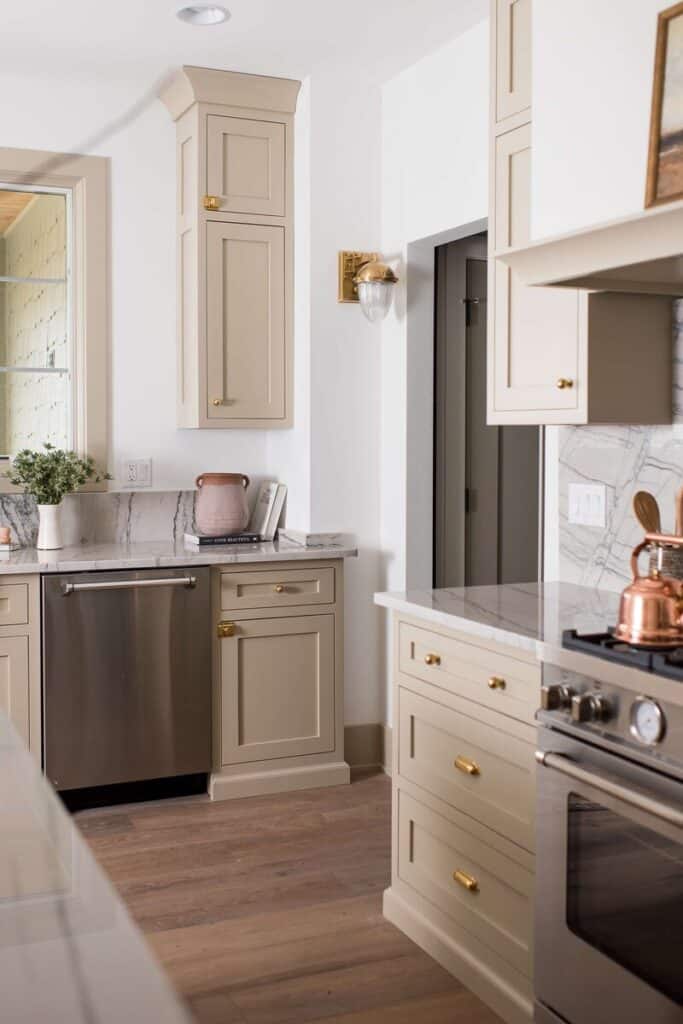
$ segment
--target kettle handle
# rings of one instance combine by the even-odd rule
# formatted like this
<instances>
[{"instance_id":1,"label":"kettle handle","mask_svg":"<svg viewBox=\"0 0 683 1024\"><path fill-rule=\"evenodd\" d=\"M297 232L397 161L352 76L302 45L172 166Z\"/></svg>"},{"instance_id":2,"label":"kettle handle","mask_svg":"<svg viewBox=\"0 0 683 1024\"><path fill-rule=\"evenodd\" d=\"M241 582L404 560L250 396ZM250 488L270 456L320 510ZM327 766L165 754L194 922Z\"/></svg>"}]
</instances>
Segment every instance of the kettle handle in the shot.
<instances>
[{"instance_id":1,"label":"kettle handle","mask_svg":"<svg viewBox=\"0 0 683 1024\"><path fill-rule=\"evenodd\" d=\"M640 577L638 566L638 560L640 555L649 545L650 541L646 539L641 542L633 549L631 557L631 570L634 582L638 580Z\"/></svg>"}]
</instances>

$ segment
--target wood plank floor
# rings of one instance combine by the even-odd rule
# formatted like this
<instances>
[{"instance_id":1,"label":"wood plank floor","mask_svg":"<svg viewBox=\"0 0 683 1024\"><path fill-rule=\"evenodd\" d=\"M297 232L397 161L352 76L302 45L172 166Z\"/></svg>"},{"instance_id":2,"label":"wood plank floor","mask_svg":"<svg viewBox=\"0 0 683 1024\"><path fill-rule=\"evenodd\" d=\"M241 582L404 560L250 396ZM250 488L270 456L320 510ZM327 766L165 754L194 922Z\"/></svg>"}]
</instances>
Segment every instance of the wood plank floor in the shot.
<instances>
[{"instance_id":1,"label":"wood plank floor","mask_svg":"<svg viewBox=\"0 0 683 1024\"><path fill-rule=\"evenodd\" d=\"M351 786L216 803L196 798L82 812L76 816L77 823L200 1024L304 1024L317 1021L336 1024L500 1024L500 1019L382 916L381 895L390 878L390 782L379 774L359 777Z\"/></svg>"}]
</instances>

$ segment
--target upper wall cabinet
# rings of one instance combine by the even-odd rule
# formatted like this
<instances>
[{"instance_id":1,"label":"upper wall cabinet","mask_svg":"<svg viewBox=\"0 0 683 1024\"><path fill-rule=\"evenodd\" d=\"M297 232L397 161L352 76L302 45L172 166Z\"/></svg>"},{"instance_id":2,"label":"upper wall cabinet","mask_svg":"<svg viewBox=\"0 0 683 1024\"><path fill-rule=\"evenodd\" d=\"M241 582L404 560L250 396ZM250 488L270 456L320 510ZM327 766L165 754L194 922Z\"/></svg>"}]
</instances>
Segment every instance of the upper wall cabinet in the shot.
<instances>
[{"instance_id":1,"label":"upper wall cabinet","mask_svg":"<svg viewBox=\"0 0 683 1024\"><path fill-rule=\"evenodd\" d=\"M182 428L272 428L292 426L293 189L293 118L300 82L191 67L182 68L160 95L177 124L178 300L178 422Z\"/></svg>"},{"instance_id":2,"label":"upper wall cabinet","mask_svg":"<svg viewBox=\"0 0 683 1024\"><path fill-rule=\"evenodd\" d=\"M497 424L670 423L672 402L671 301L664 297L605 293L582 293L570 288L526 287L506 263L495 258L495 254L526 245L530 242L532 137L530 97L531 65L531 0L492 0L492 46L495 55L491 110L491 179L489 224L488 355L488 423Z\"/></svg>"}]
</instances>

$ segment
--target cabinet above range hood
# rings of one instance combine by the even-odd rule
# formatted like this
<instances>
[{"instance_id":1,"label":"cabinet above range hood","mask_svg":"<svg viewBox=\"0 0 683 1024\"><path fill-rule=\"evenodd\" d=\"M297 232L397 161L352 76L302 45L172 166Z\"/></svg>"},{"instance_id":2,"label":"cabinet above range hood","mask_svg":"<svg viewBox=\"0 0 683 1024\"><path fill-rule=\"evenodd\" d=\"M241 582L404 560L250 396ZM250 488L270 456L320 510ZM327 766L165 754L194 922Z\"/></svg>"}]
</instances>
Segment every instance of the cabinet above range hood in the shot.
<instances>
[{"instance_id":1,"label":"cabinet above range hood","mask_svg":"<svg viewBox=\"0 0 683 1024\"><path fill-rule=\"evenodd\" d=\"M537 241L523 247L498 251L495 255L515 273L521 282L528 285L576 288L593 291L623 292L683 296L683 200L651 209L630 217L605 223L567 234Z\"/></svg>"}]
</instances>

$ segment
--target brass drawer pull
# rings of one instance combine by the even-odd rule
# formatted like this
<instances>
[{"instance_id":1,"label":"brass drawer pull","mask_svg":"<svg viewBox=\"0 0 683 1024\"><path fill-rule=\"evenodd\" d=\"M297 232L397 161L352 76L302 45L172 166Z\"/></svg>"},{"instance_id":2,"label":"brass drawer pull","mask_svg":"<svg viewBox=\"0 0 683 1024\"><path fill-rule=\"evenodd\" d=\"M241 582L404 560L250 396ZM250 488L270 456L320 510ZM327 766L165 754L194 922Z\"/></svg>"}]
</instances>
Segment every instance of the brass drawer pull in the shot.
<instances>
[{"instance_id":1,"label":"brass drawer pull","mask_svg":"<svg viewBox=\"0 0 683 1024\"><path fill-rule=\"evenodd\" d=\"M220 209L220 199L218 196L210 195L205 195L203 198L203 205L205 210L210 211L216 211Z\"/></svg>"},{"instance_id":2,"label":"brass drawer pull","mask_svg":"<svg viewBox=\"0 0 683 1024\"><path fill-rule=\"evenodd\" d=\"M424 661L427 666L440 666L441 662L441 658L440 655L433 653L429 653L424 656Z\"/></svg>"},{"instance_id":3,"label":"brass drawer pull","mask_svg":"<svg viewBox=\"0 0 683 1024\"><path fill-rule=\"evenodd\" d=\"M219 621L217 628L217 634L219 638L230 638L235 636L236 630L235 623L230 621Z\"/></svg>"},{"instance_id":4,"label":"brass drawer pull","mask_svg":"<svg viewBox=\"0 0 683 1024\"><path fill-rule=\"evenodd\" d=\"M458 869L453 872L453 879L456 882L468 891L468 892L475 893L479 891L479 885L477 879L465 872Z\"/></svg>"},{"instance_id":5,"label":"brass drawer pull","mask_svg":"<svg viewBox=\"0 0 683 1024\"><path fill-rule=\"evenodd\" d=\"M506 689L506 681L502 677L496 676L491 676L488 681L488 685L489 689L494 690L501 690L501 691Z\"/></svg>"},{"instance_id":6,"label":"brass drawer pull","mask_svg":"<svg viewBox=\"0 0 683 1024\"><path fill-rule=\"evenodd\" d=\"M215 407L219 407L222 403L222 400L218 398L214 398L212 401L212 405Z\"/></svg>"},{"instance_id":7,"label":"brass drawer pull","mask_svg":"<svg viewBox=\"0 0 683 1024\"><path fill-rule=\"evenodd\" d=\"M562 390L569 389L573 387L574 381L568 378L561 377L557 380L556 385L557 389Z\"/></svg>"},{"instance_id":8,"label":"brass drawer pull","mask_svg":"<svg viewBox=\"0 0 683 1024\"><path fill-rule=\"evenodd\" d=\"M470 776L479 776L481 772L479 765L474 761L459 754L455 759L454 766L460 771Z\"/></svg>"},{"instance_id":9,"label":"brass drawer pull","mask_svg":"<svg viewBox=\"0 0 683 1024\"><path fill-rule=\"evenodd\" d=\"M276 584L274 587L274 591L278 594L282 594L285 590L285 586L281 584Z\"/></svg>"}]
</instances>

